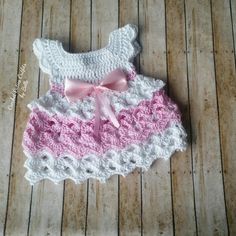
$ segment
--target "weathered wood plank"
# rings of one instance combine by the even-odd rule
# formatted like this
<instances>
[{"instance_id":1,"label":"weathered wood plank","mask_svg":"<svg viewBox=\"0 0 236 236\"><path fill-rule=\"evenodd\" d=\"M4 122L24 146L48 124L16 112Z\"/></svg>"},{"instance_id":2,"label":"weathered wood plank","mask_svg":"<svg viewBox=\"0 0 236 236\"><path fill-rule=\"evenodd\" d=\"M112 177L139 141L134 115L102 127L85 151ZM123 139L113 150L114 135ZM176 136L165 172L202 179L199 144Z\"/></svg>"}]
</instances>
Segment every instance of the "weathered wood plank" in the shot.
<instances>
[{"instance_id":1,"label":"weathered wood plank","mask_svg":"<svg viewBox=\"0 0 236 236\"><path fill-rule=\"evenodd\" d=\"M73 235L85 235L86 219L87 193L87 182L82 184L76 185L71 181L65 181L64 203L63 220L62 234L70 236ZM70 51L78 52L89 51L91 46L90 40L91 30L90 24L91 18L91 6L90 1L78 0L80 1L72 1L71 10L71 34Z\"/></svg>"},{"instance_id":2,"label":"weathered wood plank","mask_svg":"<svg viewBox=\"0 0 236 236\"><path fill-rule=\"evenodd\" d=\"M224 205L223 180L222 182L220 146L217 107L214 68L212 33L210 1L205 0L197 1L186 1L186 16L187 36L188 60L189 82L190 103L191 113L192 135L193 144L192 147L194 174L195 197L196 205L197 227L199 235L227 235L227 228L226 215Z\"/></svg>"},{"instance_id":3,"label":"weathered wood plank","mask_svg":"<svg viewBox=\"0 0 236 236\"><path fill-rule=\"evenodd\" d=\"M12 161L10 183L7 218L6 221L5 235L26 235L27 233L29 213L31 193L31 187L28 182L24 179L25 169L23 166L25 159L22 149L21 142L22 144L22 133L26 124L28 113L26 105L29 101L37 95L37 79L35 83L29 79L31 74L38 73L34 69L32 65L33 60L31 56L31 47L28 48L31 39L27 34L37 35L38 30L37 25L39 18L35 11L31 12L32 25L28 25L29 15L29 6L26 2L22 5L21 1L10 3L9 1L4 3L9 5L11 12L4 8L4 13L9 19L9 27L3 34L6 38L3 40L7 47L8 54L11 58L8 63L11 67L9 74L6 70L3 74L7 75L8 77L6 81L10 79L16 82L16 76L13 78L13 73L17 72L17 67L14 68L15 63L19 58L18 75L18 83L19 87L17 93L17 99L14 137L13 138L13 142ZM5 138L13 134L7 134L0 140L7 140ZM18 51L20 45L20 56L18 59ZM26 88L25 95L23 87L27 84ZM20 34L20 26L22 22L22 29ZM28 86L32 86L32 88L29 92ZM5 124L9 122L10 114ZM14 14L15 21L12 21L12 17ZM9 33L9 29L12 33L8 35L5 33ZM14 35L15 39L12 38L11 34ZM22 8L23 6L23 16L22 13Z\"/></svg>"},{"instance_id":4,"label":"weathered wood plank","mask_svg":"<svg viewBox=\"0 0 236 236\"><path fill-rule=\"evenodd\" d=\"M232 22L231 23L233 32L234 42L234 54L236 58L236 51L235 53L236 47L236 1L234 0L230 0L230 6L231 14L231 18Z\"/></svg>"},{"instance_id":5,"label":"weathered wood plank","mask_svg":"<svg viewBox=\"0 0 236 236\"><path fill-rule=\"evenodd\" d=\"M37 184L33 188L32 202L31 213L31 217L29 231L29 235L36 235L34 234L43 235L60 235L61 231L61 221L63 201L63 182L56 185L50 181L44 180ZM66 49L69 42L70 12L70 2L65 0L59 1L48 1L44 1L43 28L42 37L53 39L57 39L67 44L65 47ZM44 74L41 73L40 80L39 96L44 95L49 88L48 77Z\"/></svg>"},{"instance_id":6,"label":"weathered wood plank","mask_svg":"<svg viewBox=\"0 0 236 236\"><path fill-rule=\"evenodd\" d=\"M119 195L119 234L127 236L130 235L141 235L141 187L140 170L138 169L132 173L125 178L121 177L119 178L120 182ZM138 0L133 0L129 1L121 0L119 7L119 23L120 27L130 23L134 24L138 26ZM134 62L138 62L137 58Z\"/></svg>"},{"instance_id":7,"label":"weathered wood plank","mask_svg":"<svg viewBox=\"0 0 236 236\"><path fill-rule=\"evenodd\" d=\"M18 54L19 44L20 25L22 3L19 1L11 1L16 6L12 9L10 2L6 2L2 0L0 2L0 56L1 60L0 69L0 82L1 100L0 107L1 111L0 118L0 140L2 140L0 144L1 155L0 162L0 235L4 234L5 221L6 221L7 208L9 180L9 175L11 162L12 148L12 138L14 126L15 104L15 99L11 100L12 94L12 90L14 90L17 82ZM13 23L11 15L15 15L15 20Z\"/></svg>"},{"instance_id":8,"label":"weathered wood plank","mask_svg":"<svg viewBox=\"0 0 236 236\"><path fill-rule=\"evenodd\" d=\"M183 122L188 134L188 140L191 141L190 132L190 121L188 93L187 69L186 54L185 24L184 0L173 1L169 0L166 3L167 47L168 81L170 95L179 106L182 114ZM173 207L175 231L175 235L196 235L196 230L193 185L192 169L191 152L191 143L185 152L178 152L174 154L171 160L172 190Z\"/></svg>"},{"instance_id":9,"label":"weathered wood plank","mask_svg":"<svg viewBox=\"0 0 236 236\"><path fill-rule=\"evenodd\" d=\"M236 235L236 197L235 199L236 191L236 163L234 146L236 143L236 121L235 123L236 115L236 73L235 69L234 46L229 1L223 0L214 0L212 3L213 37L214 37L215 65L217 88L219 111L219 117L221 141L221 147L222 153L225 194L230 235ZM224 205L221 206L223 209Z\"/></svg>"},{"instance_id":10,"label":"weathered wood plank","mask_svg":"<svg viewBox=\"0 0 236 236\"><path fill-rule=\"evenodd\" d=\"M44 181L33 188L31 220L29 227L29 235L59 235L62 223L62 234L69 235L118 235L140 235L142 228L141 207L141 197L143 197L143 235L173 235L172 220L176 235L227 235L226 212L228 217L230 235L236 234L235 176L234 171L236 166L233 149L235 141L235 57L236 19L236 1L217 0L186 1L186 20L187 42L184 37L184 0L166 1L166 12L167 42L165 42L165 7L164 0L134 0L128 1L120 0L119 24L133 23L138 24L137 8L139 4L141 42L143 49L141 56L141 73L166 80L168 74L169 93L179 105L183 115L185 126L190 134L190 121L188 115L188 87L185 48L185 43L187 43L187 58L189 79L191 120L193 141L192 145L195 193L193 197L191 152L190 145L186 153L177 153L170 161L157 161L149 172L142 174L142 184L138 170L125 178L120 177L120 200L118 204L118 177L112 177L105 186L93 180L81 185L75 185L70 181L65 182L64 208L63 223L61 219L63 206L63 183L56 186L48 181ZM38 92L38 61L31 51L34 38L39 37L41 30L41 18L43 1L23 1L22 32L20 33L22 1L9 2L0 0L0 57L2 58L0 68L0 88L2 95L0 133L2 141L0 147L2 154L0 160L0 235L4 235L4 225L6 216L6 235L27 235L31 192L31 187L23 176L25 172L23 165L25 159L21 147L22 135L29 112L25 105L36 97ZM118 27L118 4L116 0L108 1L71 1L71 42L69 41L70 1L44 1L43 37L62 40L68 48L71 43L71 51L88 51L90 47L90 2L93 4L93 27L92 42L93 50L102 47L108 42L108 33ZM28 80L28 87L24 98L17 97L16 110L14 104L12 110L8 110L11 93L17 80L17 70L26 62L26 69L23 78ZM44 94L48 89L48 77L40 74L40 95ZM227 212L225 210L220 150L222 154L226 206ZM88 219L86 224L86 204L88 187L89 185ZM196 200L197 232L194 220L194 196ZM210 1L212 5L212 25L211 19ZM212 26L213 26L214 46L212 42ZM12 154L12 164L9 182L11 156ZM165 55L166 43L169 53ZM171 200L171 181L172 177L172 203ZM215 53L215 71L214 64L213 49ZM217 110L217 91L219 114ZM8 186L10 182L9 195L8 201ZM12 21L12 14L17 20ZM143 185L142 193L140 192L141 184ZM14 111L16 117L14 126ZM15 129L13 138L13 125Z\"/></svg>"},{"instance_id":11,"label":"weathered wood plank","mask_svg":"<svg viewBox=\"0 0 236 236\"><path fill-rule=\"evenodd\" d=\"M170 165L170 160L162 160L158 159L147 172L143 173L142 180L143 220L143 235L166 235L170 236L173 235L173 224L172 213L171 192ZM140 36L140 40L143 48L142 53L140 56L140 70L142 74L166 81L167 76L166 55L165 22L165 4L163 0L154 0L146 1L142 0L139 4L139 8Z\"/></svg>"},{"instance_id":12,"label":"weathered wood plank","mask_svg":"<svg viewBox=\"0 0 236 236\"><path fill-rule=\"evenodd\" d=\"M87 222L87 235L95 235L97 236L106 234L111 236L118 234L118 176L113 176L104 184L99 183L98 181L92 180L89 181L88 211ZM98 0L92 2L92 49L95 50L104 47L108 42L108 36L110 32L118 27L118 0Z\"/></svg>"}]
</instances>

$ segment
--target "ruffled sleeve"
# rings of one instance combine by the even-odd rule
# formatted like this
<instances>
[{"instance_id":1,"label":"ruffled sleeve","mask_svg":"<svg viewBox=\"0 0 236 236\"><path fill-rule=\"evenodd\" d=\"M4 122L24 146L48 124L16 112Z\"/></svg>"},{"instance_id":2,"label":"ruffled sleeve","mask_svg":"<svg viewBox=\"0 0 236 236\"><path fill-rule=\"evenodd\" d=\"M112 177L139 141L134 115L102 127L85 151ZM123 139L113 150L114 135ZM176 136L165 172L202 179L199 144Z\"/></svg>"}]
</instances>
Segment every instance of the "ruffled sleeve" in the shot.
<instances>
[{"instance_id":1,"label":"ruffled sleeve","mask_svg":"<svg viewBox=\"0 0 236 236\"><path fill-rule=\"evenodd\" d=\"M53 75L53 71L56 67L55 63L51 54L52 54L50 48L50 44L52 40L40 38L38 38L34 40L33 45L33 51L35 55L36 55L39 61L39 66L42 71L52 76ZM53 43L55 43L54 41Z\"/></svg>"},{"instance_id":2,"label":"ruffled sleeve","mask_svg":"<svg viewBox=\"0 0 236 236\"><path fill-rule=\"evenodd\" d=\"M132 62L133 60L141 50L141 48L139 44L136 39L137 37L138 31L138 27L132 24L128 24L123 27L116 30L110 33L109 40L109 50L114 54L120 58L121 60L128 61Z\"/></svg>"}]
</instances>

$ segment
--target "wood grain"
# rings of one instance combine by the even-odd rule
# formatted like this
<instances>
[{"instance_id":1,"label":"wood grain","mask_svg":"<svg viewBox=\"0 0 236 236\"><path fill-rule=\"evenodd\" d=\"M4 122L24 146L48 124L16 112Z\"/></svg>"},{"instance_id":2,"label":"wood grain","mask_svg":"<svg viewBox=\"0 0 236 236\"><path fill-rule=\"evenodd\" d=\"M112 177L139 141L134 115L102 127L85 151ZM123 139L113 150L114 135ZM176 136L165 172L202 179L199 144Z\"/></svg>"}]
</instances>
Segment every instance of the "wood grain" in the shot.
<instances>
[{"instance_id":1,"label":"wood grain","mask_svg":"<svg viewBox=\"0 0 236 236\"><path fill-rule=\"evenodd\" d=\"M88 212L87 219L87 228L86 235L95 235L97 236L106 234L112 236L118 234L118 176L113 176L104 184L100 183L95 180L89 180ZM108 37L110 32L118 27L118 0L98 0L92 2L92 49L94 50L102 48L108 43Z\"/></svg>"},{"instance_id":2,"label":"wood grain","mask_svg":"<svg viewBox=\"0 0 236 236\"><path fill-rule=\"evenodd\" d=\"M224 183L225 187L225 194L230 235L236 235L236 200L235 196L236 192L236 187L235 183L236 177L236 163L234 146L236 142L236 124L235 120L236 116L236 76L235 65L234 48L229 1L223 0L212 1L212 12L213 28L215 59L215 68L219 109L219 117L221 141Z\"/></svg>"},{"instance_id":3,"label":"wood grain","mask_svg":"<svg viewBox=\"0 0 236 236\"><path fill-rule=\"evenodd\" d=\"M143 222L143 235L173 235L173 225L172 212L171 191L170 166L170 160L163 160L159 159L153 164L151 169L147 172L143 173L142 178L142 192L143 216L142 214ZM150 1L140 1L139 7L140 39L143 49L142 53L140 56L140 73L167 81L166 47L165 28L165 3L161 0L156 1L152 0Z\"/></svg>"},{"instance_id":4,"label":"wood grain","mask_svg":"<svg viewBox=\"0 0 236 236\"><path fill-rule=\"evenodd\" d=\"M235 110L236 104L236 60L235 56L236 22L236 0L131 0L127 1L123 0L24 0L20 1L0 0L0 89L1 93L0 144L0 235L126 235L177 235L236 235L236 203L235 198L236 186L234 145L236 141ZM99 49L107 45L109 33L118 27L131 22L139 26L139 40L143 50L135 62L136 69L142 74L167 81L166 89L171 98L177 103L181 111L184 125L188 132L189 146L186 152L174 154L171 160L157 160L148 172L143 173L138 169L125 178L113 176L105 185L91 179L80 185L76 185L69 179L56 185L47 180L41 181L32 188L24 177L26 170L23 166L25 159L21 145L23 132L29 115L27 104L38 96L44 95L49 89L48 76L40 72L37 59L32 50L32 43L35 38L42 37L62 41L65 49L73 53ZM9 110L11 93L19 79L17 76L23 64L27 64L22 78L28 82L24 97L17 96Z\"/></svg>"},{"instance_id":5,"label":"wood grain","mask_svg":"<svg viewBox=\"0 0 236 236\"><path fill-rule=\"evenodd\" d=\"M18 72L22 77L18 77L18 81L19 87L17 92L15 124L14 131L12 157L9 194L8 205L8 209L5 228L5 235L27 235L30 205L31 193L31 187L24 178L25 170L23 164L25 160L25 156L23 155L21 143L22 139L22 134L25 127L28 114L28 110L24 109L26 105L30 100L34 99L37 94L37 79L35 83L29 80L30 76L35 75L34 64L35 62L32 56L31 47L27 47L31 44L31 38L27 36L30 32L33 38L37 34L38 30L36 26L37 22L40 21L37 14L33 11L32 21L32 25L28 25L27 22L29 19L29 6L27 2L23 4L18 2L14 9L11 5L12 12L5 12L8 17L14 15L17 23L12 25L12 19L9 21L10 25L8 26L12 33L15 32L15 42L12 40L10 35L6 35L5 42L9 43L8 50L15 50L14 54L11 55L13 60L19 60L18 67ZM26 92L24 98L19 96L23 96L22 89L23 81L27 81L33 87L28 93ZM20 71L24 66L24 73ZM12 68L15 73L17 71ZM11 65L10 60L8 65ZM20 31L20 25L21 27L21 34ZM14 77L12 79L16 81ZM5 72L6 76L8 73ZM11 77L5 79L7 80ZM13 66L14 64L12 60Z\"/></svg>"},{"instance_id":6,"label":"wood grain","mask_svg":"<svg viewBox=\"0 0 236 236\"><path fill-rule=\"evenodd\" d=\"M67 181L66 179L65 183L64 202L64 206L62 228L62 235L66 235L70 236L75 235L84 235L86 231L87 202L87 181L79 185L75 185L73 181ZM91 12L91 5L90 1L78 1L71 1L71 14L70 45L70 51L76 53L87 51L89 51L91 47Z\"/></svg>"},{"instance_id":7,"label":"wood grain","mask_svg":"<svg viewBox=\"0 0 236 236\"><path fill-rule=\"evenodd\" d=\"M230 0L229 3L230 3L230 7L231 19L230 26L232 26L233 35L234 47L234 54L236 59L236 50L235 52L236 44L236 1L234 0Z\"/></svg>"},{"instance_id":8,"label":"wood grain","mask_svg":"<svg viewBox=\"0 0 236 236\"><path fill-rule=\"evenodd\" d=\"M188 135L188 141L191 142L190 121L190 115L188 93L188 79L186 55L185 22L185 15L184 0L173 1L169 0L166 3L166 12L167 48L168 79L169 94L174 101L176 101L182 114L184 127L186 128ZM171 162L172 190L174 225L175 231L175 235L196 235L196 224L194 204L194 188L193 184L191 150L191 144L185 152L179 152L173 155Z\"/></svg>"},{"instance_id":9,"label":"wood grain","mask_svg":"<svg viewBox=\"0 0 236 236\"><path fill-rule=\"evenodd\" d=\"M62 208L63 204L63 181L57 185L48 180L44 180L39 183L33 187L32 202L31 213L31 217L29 231L29 235L33 235L37 232L38 235L60 235L61 231ZM42 37L53 39L57 39L65 43L66 43L65 48L68 49L70 20L70 2L65 0L63 1L44 1L42 29ZM40 79L39 95L42 96L48 91L49 87L48 77L44 74L41 74Z\"/></svg>"},{"instance_id":10,"label":"wood grain","mask_svg":"<svg viewBox=\"0 0 236 236\"><path fill-rule=\"evenodd\" d=\"M11 164L12 147L14 127L15 107L15 100L11 101L12 94L12 90L14 90L17 82L18 63L19 45L19 37L20 33L21 21L21 11L22 5L20 1L12 1L13 4L15 4L15 8L11 8L11 4L2 0L0 2L0 56L1 60L0 69L0 89L1 93L0 116L0 140L5 140L0 142L1 157L0 160L0 235L4 235L4 229L5 225L8 206L7 207L8 201L9 179ZM14 14L16 21L12 22L10 15Z\"/></svg>"},{"instance_id":11,"label":"wood grain","mask_svg":"<svg viewBox=\"0 0 236 236\"><path fill-rule=\"evenodd\" d=\"M141 199L141 179L140 170L136 169L132 174L124 178L120 176L119 195L119 235L141 235L142 228L141 224L142 220L141 215L142 210ZM138 0L127 1L121 0L119 7L119 26L121 27L129 23L134 24L138 26ZM135 61L136 70L138 70L138 60Z\"/></svg>"},{"instance_id":12,"label":"wood grain","mask_svg":"<svg viewBox=\"0 0 236 236\"><path fill-rule=\"evenodd\" d=\"M227 224L224 203L224 193L222 177L222 172L220 149L217 102L215 83L215 77L213 51L212 34L211 13L210 2L203 0L198 2L194 1L186 1L186 13L188 62L189 80L190 107L191 111L192 137L192 143L195 195L197 223L197 227L199 235L227 235ZM220 208L217 206L223 206Z\"/></svg>"}]
</instances>

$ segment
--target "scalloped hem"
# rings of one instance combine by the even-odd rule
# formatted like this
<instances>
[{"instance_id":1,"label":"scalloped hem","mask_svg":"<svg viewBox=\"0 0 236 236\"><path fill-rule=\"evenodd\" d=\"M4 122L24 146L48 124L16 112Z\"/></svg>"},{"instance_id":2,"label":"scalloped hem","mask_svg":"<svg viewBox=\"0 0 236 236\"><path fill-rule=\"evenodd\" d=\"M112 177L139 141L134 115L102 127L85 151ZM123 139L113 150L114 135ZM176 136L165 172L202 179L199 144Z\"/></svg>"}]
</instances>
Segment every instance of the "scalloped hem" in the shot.
<instances>
[{"instance_id":1,"label":"scalloped hem","mask_svg":"<svg viewBox=\"0 0 236 236\"><path fill-rule=\"evenodd\" d=\"M28 158L24 165L28 169L24 177L33 185L43 179L48 179L52 181L56 184L66 179L71 179L77 184L81 183L90 178L96 179L103 183L112 176L116 174L126 176L137 168L143 168L144 170L148 170L153 162L158 158L168 159L176 151L183 151L187 148L187 143L186 139L187 135L181 123L171 126L161 133L151 135L146 141L141 144L132 144L121 150L110 150L102 155L97 156L93 154L87 155L80 159L67 155L57 159L50 154L41 152L37 158L33 157L25 151L25 154Z\"/></svg>"}]
</instances>

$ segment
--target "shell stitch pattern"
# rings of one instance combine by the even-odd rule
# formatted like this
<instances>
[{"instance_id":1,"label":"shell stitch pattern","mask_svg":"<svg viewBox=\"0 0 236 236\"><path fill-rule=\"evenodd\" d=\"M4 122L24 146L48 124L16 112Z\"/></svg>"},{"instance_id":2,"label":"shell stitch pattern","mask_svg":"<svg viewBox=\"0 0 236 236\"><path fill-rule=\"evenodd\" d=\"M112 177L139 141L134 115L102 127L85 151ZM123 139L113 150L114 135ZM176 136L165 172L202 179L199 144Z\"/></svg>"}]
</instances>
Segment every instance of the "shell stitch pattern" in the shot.
<instances>
[{"instance_id":1,"label":"shell stitch pattern","mask_svg":"<svg viewBox=\"0 0 236 236\"><path fill-rule=\"evenodd\" d=\"M174 124L161 133L150 136L147 141L146 141L141 144L132 144L121 150L112 149L101 155L88 154L82 159L77 159L72 156L66 155L59 158L56 158L52 155L44 151L38 153L33 157L25 150L25 154L28 158L24 165L28 170L25 176L30 182L32 185L43 179L49 179L55 183L59 182L66 179L70 179L77 183L81 183L89 178L93 178L104 182L114 174L125 176L134 170L135 168L140 167L147 171L155 159L162 158L167 159L176 151L182 151L186 149L186 133L181 124Z\"/></svg>"},{"instance_id":2,"label":"shell stitch pattern","mask_svg":"<svg viewBox=\"0 0 236 236\"><path fill-rule=\"evenodd\" d=\"M65 149L69 154L81 157L89 153L96 153L101 154L113 147L124 148L127 143L135 143L146 140L150 134L160 132L173 123L177 123L180 122L180 114L177 107L166 95L164 90L156 92L152 100L142 101L139 105L132 109L122 110L117 116L120 126L117 130L111 123L104 119L100 129L101 141L99 144L93 137L93 131L94 121L83 121L78 119L78 117L66 117L62 115L52 116L48 116L47 113L37 110L33 111L27 127L24 133L24 148L33 154L43 148L44 149L50 151L56 155L60 155Z\"/></svg>"},{"instance_id":3,"label":"shell stitch pattern","mask_svg":"<svg viewBox=\"0 0 236 236\"><path fill-rule=\"evenodd\" d=\"M42 110L52 115L57 114L62 114L68 116L78 117L83 120L91 119L94 117L95 105L94 97L88 96L84 99L73 104L70 104L61 94L57 92L53 92L49 91L46 95L39 98L31 102L28 106L31 110L38 109ZM137 75L134 79L129 81L129 90L122 92L118 92L112 91L107 94L114 109L117 114L123 109L133 108L138 105L141 101L146 100L152 99L154 92L160 90L164 87L165 83L161 80L157 80L140 75Z\"/></svg>"}]
</instances>

